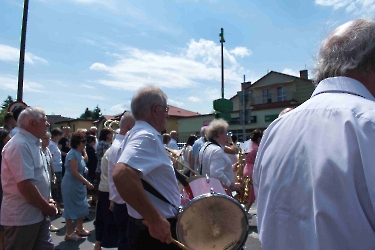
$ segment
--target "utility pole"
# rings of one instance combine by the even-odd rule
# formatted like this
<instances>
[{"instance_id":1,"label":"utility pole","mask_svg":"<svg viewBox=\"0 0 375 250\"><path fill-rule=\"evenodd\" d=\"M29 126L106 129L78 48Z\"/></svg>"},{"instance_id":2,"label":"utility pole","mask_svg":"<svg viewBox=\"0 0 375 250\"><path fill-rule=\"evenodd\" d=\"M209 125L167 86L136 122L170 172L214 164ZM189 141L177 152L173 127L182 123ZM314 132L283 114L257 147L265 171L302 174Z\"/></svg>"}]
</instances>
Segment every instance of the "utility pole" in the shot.
<instances>
[{"instance_id":1,"label":"utility pole","mask_svg":"<svg viewBox=\"0 0 375 250\"><path fill-rule=\"evenodd\" d=\"M17 101L22 101L23 97L23 88L24 68L25 49L26 41L27 19L28 14L28 10L29 0L24 0L23 17L22 26L21 37L20 52L19 67L18 84Z\"/></svg>"},{"instance_id":2,"label":"utility pole","mask_svg":"<svg viewBox=\"0 0 375 250\"><path fill-rule=\"evenodd\" d=\"M221 86L222 92L222 99L224 99L224 65L223 48L223 43L225 42L224 37L224 31L222 27L221 29L221 33L218 35L222 38L220 39L221 47L221 62L222 78L222 82Z\"/></svg>"},{"instance_id":3,"label":"utility pole","mask_svg":"<svg viewBox=\"0 0 375 250\"><path fill-rule=\"evenodd\" d=\"M243 100L242 104L244 105L242 105L243 111L243 140L245 143L246 139L246 132L245 128L246 118L245 107L246 109L245 105L246 107L245 97L246 93L245 95L245 74L244 77L244 81L242 85L242 96Z\"/></svg>"}]
</instances>

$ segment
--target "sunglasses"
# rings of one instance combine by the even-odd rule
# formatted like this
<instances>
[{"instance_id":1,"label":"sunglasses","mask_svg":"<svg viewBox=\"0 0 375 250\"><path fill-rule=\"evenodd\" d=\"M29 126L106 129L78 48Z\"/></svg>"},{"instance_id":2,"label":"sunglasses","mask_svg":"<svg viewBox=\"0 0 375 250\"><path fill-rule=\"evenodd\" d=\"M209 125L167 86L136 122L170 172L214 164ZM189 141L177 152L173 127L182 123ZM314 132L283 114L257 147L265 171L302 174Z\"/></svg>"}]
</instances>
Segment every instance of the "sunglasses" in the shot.
<instances>
[{"instance_id":1,"label":"sunglasses","mask_svg":"<svg viewBox=\"0 0 375 250\"><path fill-rule=\"evenodd\" d=\"M88 141L85 139L84 139L79 142L85 143Z\"/></svg>"}]
</instances>

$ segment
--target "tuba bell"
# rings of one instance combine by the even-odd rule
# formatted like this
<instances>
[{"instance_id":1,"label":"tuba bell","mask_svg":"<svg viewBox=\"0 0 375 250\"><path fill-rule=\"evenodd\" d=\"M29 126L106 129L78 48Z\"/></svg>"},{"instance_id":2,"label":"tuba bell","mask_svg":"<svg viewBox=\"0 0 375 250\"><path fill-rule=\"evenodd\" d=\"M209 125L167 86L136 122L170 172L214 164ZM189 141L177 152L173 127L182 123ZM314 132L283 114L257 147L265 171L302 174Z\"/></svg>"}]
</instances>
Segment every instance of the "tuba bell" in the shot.
<instances>
[{"instance_id":1,"label":"tuba bell","mask_svg":"<svg viewBox=\"0 0 375 250\"><path fill-rule=\"evenodd\" d=\"M111 120L107 120L103 125L105 129L106 128L112 131L112 132L116 132L116 131L119 127L119 122L118 120L114 120L110 119Z\"/></svg>"}]
</instances>

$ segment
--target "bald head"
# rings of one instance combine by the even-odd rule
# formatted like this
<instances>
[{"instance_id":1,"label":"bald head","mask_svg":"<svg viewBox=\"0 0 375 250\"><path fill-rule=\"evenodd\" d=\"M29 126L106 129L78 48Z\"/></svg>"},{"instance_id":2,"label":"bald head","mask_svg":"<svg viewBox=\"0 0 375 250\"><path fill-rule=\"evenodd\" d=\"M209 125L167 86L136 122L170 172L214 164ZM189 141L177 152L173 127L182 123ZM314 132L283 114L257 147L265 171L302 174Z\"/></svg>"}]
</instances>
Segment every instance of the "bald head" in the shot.
<instances>
[{"instance_id":1,"label":"bald head","mask_svg":"<svg viewBox=\"0 0 375 250\"><path fill-rule=\"evenodd\" d=\"M119 125L120 129L120 130L119 134L124 135L135 125L135 120L131 112L127 111L129 112L125 112L121 118Z\"/></svg>"},{"instance_id":2,"label":"bald head","mask_svg":"<svg viewBox=\"0 0 375 250\"><path fill-rule=\"evenodd\" d=\"M170 134L171 138L174 138L172 139L177 140L178 136L177 132L175 131L171 131Z\"/></svg>"},{"instance_id":3,"label":"bald head","mask_svg":"<svg viewBox=\"0 0 375 250\"><path fill-rule=\"evenodd\" d=\"M326 78L338 76L346 76L357 75L361 75L365 78L368 73L374 69L375 65L375 20L356 19L344 24L335 29L323 42L318 55L318 59L315 71L316 71L316 81L317 83Z\"/></svg>"}]
</instances>

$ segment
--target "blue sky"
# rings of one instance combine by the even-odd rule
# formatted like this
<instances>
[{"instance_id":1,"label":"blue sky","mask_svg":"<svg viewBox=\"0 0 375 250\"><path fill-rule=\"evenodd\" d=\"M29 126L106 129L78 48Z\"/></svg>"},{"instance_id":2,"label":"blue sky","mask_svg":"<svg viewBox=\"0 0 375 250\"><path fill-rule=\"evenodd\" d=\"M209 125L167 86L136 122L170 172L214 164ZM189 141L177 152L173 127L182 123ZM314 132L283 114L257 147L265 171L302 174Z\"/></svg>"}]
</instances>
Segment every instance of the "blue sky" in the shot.
<instances>
[{"instance_id":1,"label":"blue sky","mask_svg":"<svg viewBox=\"0 0 375 250\"><path fill-rule=\"evenodd\" d=\"M247 81L255 81L271 70L296 75L303 69L309 69L309 77L313 76L314 58L322 39L340 24L355 18L375 16L375 0L252 0L171 0L167 1L119 0L30 0L29 7L23 101L32 106L40 106L49 114L59 114L70 117L78 117L88 107L93 110L97 104L106 115L117 114L130 107L130 100L135 90L146 84L156 84L169 96L169 104L203 114L212 111L212 101L221 97L221 85L220 28L224 28L225 97L230 99L238 90L245 74ZM0 102L10 95L16 98L23 0L1 0L0 5Z\"/></svg>"}]
</instances>

